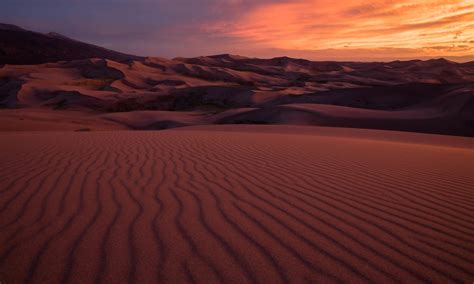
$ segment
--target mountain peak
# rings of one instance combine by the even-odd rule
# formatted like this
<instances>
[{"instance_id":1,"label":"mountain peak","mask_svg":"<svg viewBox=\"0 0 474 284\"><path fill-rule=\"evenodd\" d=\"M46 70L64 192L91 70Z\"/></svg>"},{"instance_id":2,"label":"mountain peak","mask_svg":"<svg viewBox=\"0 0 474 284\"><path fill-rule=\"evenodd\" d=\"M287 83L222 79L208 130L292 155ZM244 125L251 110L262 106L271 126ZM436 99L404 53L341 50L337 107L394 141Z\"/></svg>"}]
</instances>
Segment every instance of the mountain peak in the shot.
<instances>
[{"instance_id":1,"label":"mountain peak","mask_svg":"<svg viewBox=\"0 0 474 284\"><path fill-rule=\"evenodd\" d=\"M247 57L237 55L227 54L218 54L216 55L207 56L210 58L217 59L237 60L242 59L247 59Z\"/></svg>"},{"instance_id":2,"label":"mountain peak","mask_svg":"<svg viewBox=\"0 0 474 284\"><path fill-rule=\"evenodd\" d=\"M55 38L62 39L72 40L72 39L68 37L58 33L54 32L50 32L45 35Z\"/></svg>"},{"instance_id":3,"label":"mountain peak","mask_svg":"<svg viewBox=\"0 0 474 284\"><path fill-rule=\"evenodd\" d=\"M0 24L0 64L24 64L28 65L35 64L40 64L49 62L66 61L95 58L109 59L119 61L124 61L132 59L140 59L141 57L125 54L90 44L81 42L54 32L46 34L26 30L14 25L6 24Z\"/></svg>"}]
</instances>

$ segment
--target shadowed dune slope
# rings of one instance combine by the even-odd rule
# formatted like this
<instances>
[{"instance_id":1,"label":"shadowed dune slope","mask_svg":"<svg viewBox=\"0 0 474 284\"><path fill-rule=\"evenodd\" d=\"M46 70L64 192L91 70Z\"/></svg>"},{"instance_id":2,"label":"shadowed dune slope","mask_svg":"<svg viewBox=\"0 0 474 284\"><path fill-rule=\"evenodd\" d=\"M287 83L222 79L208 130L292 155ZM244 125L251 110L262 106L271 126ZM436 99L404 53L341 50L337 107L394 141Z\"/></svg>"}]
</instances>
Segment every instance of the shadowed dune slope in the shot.
<instances>
[{"instance_id":1,"label":"shadowed dune slope","mask_svg":"<svg viewBox=\"0 0 474 284\"><path fill-rule=\"evenodd\" d=\"M208 283L352 282L394 283L399 282L470 283L474 277L473 261L474 255L474 160L473 139L432 135L306 127L206 126L156 132L49 132L0 133L0 282L5 283L183 283L187 282ZM380 138L389 136L399 137L391 142Z\"/></svg>"}]
</instances>

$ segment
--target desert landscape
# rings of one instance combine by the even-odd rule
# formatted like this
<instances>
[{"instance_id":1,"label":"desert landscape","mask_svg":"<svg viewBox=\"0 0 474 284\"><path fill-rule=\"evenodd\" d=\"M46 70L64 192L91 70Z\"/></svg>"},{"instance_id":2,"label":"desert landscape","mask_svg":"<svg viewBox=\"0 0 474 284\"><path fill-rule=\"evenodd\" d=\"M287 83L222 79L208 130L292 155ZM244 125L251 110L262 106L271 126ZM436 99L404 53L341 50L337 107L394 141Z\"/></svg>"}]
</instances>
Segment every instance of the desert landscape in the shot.
<instances>
[{"instance_id":1,"label":"desert landscape","mask_svg":"<svg viewBox=\"0 0 474 284\"><path fill-rule=\"evenodd\" d=\"M226 54L173 59L129 55L79 41L56 33L33 32L14 25L0 23L0 283L392 283L472 283L474 277L474 62L456 62L444 59L373 62L341 61L314 61L284 57L264 59Z\"/></svg>"},{"instance_id":2,"label":"desert landscape","mask_svg":"<svg viewBox=\"0 0 474 284\"><path fill-rule=\"evenodd\" d=\"M3 24L0 28L0 35L5 42L1 48L0 64L4 64L0 71L0 130L113 130L117 129L156 130L187 126L217 124L271 124L327 126L378 129L470 136L474 136L474 62L456 63L443 59L384 62L318 62L284 57L269 59L247 58L228 54L195 58L143 58L123 54L82 43L57 34L39 34ZM60 45L61 51L54 50Z\"/></svg>"}]
</instances>

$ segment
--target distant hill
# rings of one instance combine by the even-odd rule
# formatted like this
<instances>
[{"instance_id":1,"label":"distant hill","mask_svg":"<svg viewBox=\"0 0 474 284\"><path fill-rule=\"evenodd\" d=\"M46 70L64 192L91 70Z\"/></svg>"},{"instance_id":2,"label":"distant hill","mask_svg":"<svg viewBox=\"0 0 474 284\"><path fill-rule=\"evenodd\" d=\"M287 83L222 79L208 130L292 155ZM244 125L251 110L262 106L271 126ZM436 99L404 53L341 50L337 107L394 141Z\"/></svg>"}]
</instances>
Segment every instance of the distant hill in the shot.
<instances>
[{"instance_id":1,"label":"distant hill","mask_svg":"<svg viewBox=\"0 0 474 284\"><path fill-rule=\"evenodd\" d=\"M50 62L67 61L91 58L96 58L109 59L117 61L122 61L132 59L140 59L140 57L122 53L74 40L56 33L41 34L36 32L28 31L16 26L8 24L0 24L0 64L15 64L19 65L40 64Z\"/></svg>"}]
</instances>

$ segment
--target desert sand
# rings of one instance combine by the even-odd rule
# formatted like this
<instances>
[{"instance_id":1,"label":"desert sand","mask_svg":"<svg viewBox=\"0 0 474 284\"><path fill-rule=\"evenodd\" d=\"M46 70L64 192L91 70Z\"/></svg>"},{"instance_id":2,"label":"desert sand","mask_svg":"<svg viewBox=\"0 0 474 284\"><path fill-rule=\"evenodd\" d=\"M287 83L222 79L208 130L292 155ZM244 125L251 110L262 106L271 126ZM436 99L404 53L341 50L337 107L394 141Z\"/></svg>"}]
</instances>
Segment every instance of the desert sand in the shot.
<instances>
[{"instance_id":1,"label":"desert sand","mask_svg":"<svg viewBox=\"0 0 474 284\"><path fill-rule=\"evenodd\" d=\"M160 131L50 132L0 132L0 282L5 283L147 283L166 282L227 283L336 282L369 282L382 283L401 282L470 283L474 278L474 140L470 138L396 132L313 127L279 126L199 126Z\"/></svg>"}]
</instances>

